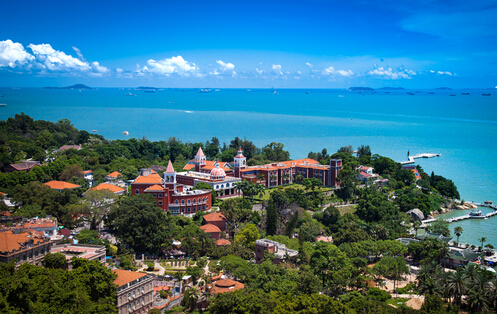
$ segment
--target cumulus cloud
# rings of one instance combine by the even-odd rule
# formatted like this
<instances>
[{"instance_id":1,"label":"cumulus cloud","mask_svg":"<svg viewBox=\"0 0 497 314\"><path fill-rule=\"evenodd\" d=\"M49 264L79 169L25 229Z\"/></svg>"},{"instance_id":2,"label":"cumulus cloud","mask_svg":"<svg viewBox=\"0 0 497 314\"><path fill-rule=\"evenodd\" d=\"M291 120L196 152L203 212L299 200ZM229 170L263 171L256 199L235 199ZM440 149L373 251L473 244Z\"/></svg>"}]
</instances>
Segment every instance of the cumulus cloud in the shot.
<instances>
[{"instance_id":1,"label":"cumulus cloud","mask_svg":"<svg viewBox=\"0 0 497 314\"><path fill-rule=\"evenodd\" d=\"M218 76L224 76L227 74L233 76L231 77L235 77L238 74L234 71L234 67L236 67L231 63L226 63L221 60L216 60L216 62L220 67L218 72L218 69L216 67L213 72L210 72L211 75Z\"/></svg>"},{"instance_id":2,"label":"cumulus cloud","mask_svg":"<svg viewBox=\"0 0 497 314\"><path fill-rule=\"evenodd\" d=\"M261 75L266 74L266 70L263 69L259 69L257 66L256 69L255 69L258 74Z\"/></svg>"},{"instance_id":3,"label":"cumulus cloud","mask_svg":"<svg viewBox=\"0 0 497 314\"><path fill-rule=\"evenodd\" d=\"M198 67L193 63L184 60L182 56L176 56L178 57L167 58L162 60L156 61L152 59L147 61L148 68L146 65L143 69L144 72L148 72L155 73L161 75L168 76L174 73L179 75L186 76L202 76L202 75Z\"/></svg>"},{"instance_id":4,"label":"cumulus cloud","mask_svg":"<svg viewBox=\"0 0 497 314\"><path fill-rule=\"evenodd\" d=\"M231 63L226 63L220 60L216 60L217 63L221 66L221 70L224 71L233 71L235 66Z\"/></svg>"},{"instance_id":5,"label":"cumulus cloud","mask_svg":"<svg viewBox=\"0 0 497 314\"><path fill-rule=\"evenodd\" d=\"M411 70L407 70L402 67L399 68L395 71L391 68L386 69L382 67L378 67L373 70L367 72L367 75L374 76L382 78L395 80L398 79L411 79L412 75L413 77L417 73Z\"/></svg>"},{"instance_id":6,"label":"cumulus cloud","mask_svg":"<svg viewBox=\"0 0 497 314\"><path fill-rule=\"evenodd\" d=\"M281 65L279 65L273 64L272 66L272 70L276 72L281 71Z\"/></svg>"},{"instance_id":7,"label":"cumulus cloud","mask_svg":"<svg viewBox=\"0 0 497 314\"><path fill-rule=\"evenodd\" d=\"M350 70L335 70L333 66L328 67L323 70L323 75L338 75L342 76L347 77L353 76L355 74Z\"/></svg>"},{"instance_id":8,"label":"cumulus cloud","mask_svg":"<svg viewBox=\"0 0 497 314\"><path fill-rule=\"evenodd\" d=\"M89 62L85 60L80 50L74 46L73 49L78 56L78 59L61 51L56 50L49 44L31 44L27 46L31 51L31 53L24 48L22 44L13 42L10 40L0 41L0 67L9 68L20 73L26 72L28 73L70 75L78 75L101 76L111 71L108 68L99 64L99 62Z\"/></svg>"},{"instance_id":9,"label":"cumulus cloud","mask_svg":"<svg viewBox=\"0 0 497 314\"><path fill-rule=\"evenodd\" d=\"M311 68L312 70L313 66L311 63L307 62L306 65L310 68Z\"/></svg>"},{"instance_id":10,"label":"cumulus cloud","mask_svg":"<svg viewBox=\"0 0 497 314\"><path fill-rule=\"evenodd\" d=\"M15 43L10 40L6 40L4 41L0 41L0 67L7 67L14 68L25 64L31 62L34 58L30 53L26 52L22 44L18 43Z\"/></svg>"},{"instance_id":11,"label":"cumulus cloud","mask_svg":"<svg viewBox=\"0 0 497 314\"><path fill-rule=\"evenodd\" d=\"M452 73L447 71L438 71L437 74L441 75L445 75L452 76Z\"/></svg>"}]
</instances>

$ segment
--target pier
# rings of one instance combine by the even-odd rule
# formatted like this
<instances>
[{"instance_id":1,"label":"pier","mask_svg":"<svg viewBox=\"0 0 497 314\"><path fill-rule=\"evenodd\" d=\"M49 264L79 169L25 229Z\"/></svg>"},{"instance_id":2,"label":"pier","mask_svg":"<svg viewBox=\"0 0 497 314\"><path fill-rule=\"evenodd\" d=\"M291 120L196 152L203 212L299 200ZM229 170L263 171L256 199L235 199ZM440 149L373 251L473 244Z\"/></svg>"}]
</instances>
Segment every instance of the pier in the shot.
<instances>
[{"instance_id":1,"label":"pier","mask_svg":"<svg viewBox=\"0 0 497 314\"><path fill-rule=\"evenodd\" d=\"M469 214L456 217L449 218L443 220L450 223L459 221L467 219L486 219L491 217L497 215L497 205L486 203L478 203L470 202L473 204L477 206L488 207L493 209L494 211L489 213L485 215L477 216L473 216L469 215ZM422 224L430 223L435 221L438 219L434 218L433 219L429 219L425 220L422 221Z\"/></svg>"},{"instance_id":2,"label":"pier","mask_svg":"<svg viewBox=\"0 0 497 314\"><path fill-rule=\"evenodd\" d=\"M419 154L411 156L408 157L408 161L404 161L398 162L402 165L413 164L417 158L430 158L437 157L441 156L441 154L433 153L421 153L423 154Z\"/></svg>"}]
</instances>

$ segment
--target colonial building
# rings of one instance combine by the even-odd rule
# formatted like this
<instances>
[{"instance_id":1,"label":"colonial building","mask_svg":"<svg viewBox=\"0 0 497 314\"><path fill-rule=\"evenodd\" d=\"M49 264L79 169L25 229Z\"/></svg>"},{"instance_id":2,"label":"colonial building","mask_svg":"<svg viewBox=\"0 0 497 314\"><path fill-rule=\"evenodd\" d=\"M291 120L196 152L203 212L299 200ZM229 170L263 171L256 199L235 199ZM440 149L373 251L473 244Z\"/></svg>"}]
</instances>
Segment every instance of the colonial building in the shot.
<instances>
[{"instance_id":1,"label":"colonial building","mask_svg":"<svg viewBox=\"0 0 497 314\"><path fill-rule=\"evenodd\" d=\"M67 262L67 269L71 271L72 267L71 258L76 257L86 259L91 261L96 260L104 264L106 261L106 250L105 246L94 245L84 244L60 244L52 246L50 251L52 254L59 253L63 254L66 258ZM67 230L66 228L62 230Z\"/></svg>"},{"instance_id":2,"label":"colonial building","mask_svg":"<svg viewBox=\"0 0 497 314\"><path fill-rule=\"evenodd\" d=\"M53 242L41 232L30 229L29 230L17 234L9 230L9 231L0 232L0 262L7 263L15 259L17 268L23 263L27 263L41 267L44 256L50 251Z\"/></svg>"},{"instance_id":3,"label":"colonial building","mask_svg":"<svg viewBox=\"0 0 497 314\"><path fill-rule=\"evenodd\" d=\"M57 190L60 192L65 189L72 189L79 188L82 186L74 184L62 181L51 181L44 183L44 184L52 189Z\"/></svg>"},{"instance_id":4,"label":"colonial building","mask_svg":"<svg viewBox=\"0 0 497 314\"><path fill-rule=\"evenodd\" d=\"M170 161L162 179L155 171L148 168L144 168L140 170L140 174L131 185L131 191L132 195L141 194L150 194L156 199L158 208L159 206L165 211L170 211L174 215L184 215L193 214L198 211L205 211L210 209L212 203L211 194L211 190L190 190L194 186L182 184L178 179L178 175L173 168L171 161Z\"/></svg>"},{"instance_id":5,"label":"colonial building","mask_svg":"<svg viewBox=\"0 0 497 314\"><path fill-rule=\"evenodd\" d=\"M153 302L153 282L154 276L147 274L118 269L112 270L117 276L114 282L118 287L117 290L117 300L116 305L119 314L137 314L146 313L152 308Z\"/></svg>"},{"instance_id":6,"label":"colonial building","mask_svg":"<svg viewBox=\"0 0 497 314\"><path fill-rule=\"evenodd\" d=\"M106 189L110 191L119 196L119 195L123 195L126 194L126 189L112 184L106 183L102 183L97 186L90 188L90 190L96 190L98 191Z\"/></svg>"},{"instance_id":7,"label":"colonial building","mask_svg":"<svg viewBox=\"0 0 497 314\"><path fill-rule=\"evenodd\" d=\"M285 261L288 258L294 258L298 255L298 251L293 250L289 249L283 244L273 241L266 239L260 239L255 241L255 249L256 263L261 264L264 260L264 255L265 251L272 252L275 256L274 264L278 264Z\"/></svg>"}]
</instances>

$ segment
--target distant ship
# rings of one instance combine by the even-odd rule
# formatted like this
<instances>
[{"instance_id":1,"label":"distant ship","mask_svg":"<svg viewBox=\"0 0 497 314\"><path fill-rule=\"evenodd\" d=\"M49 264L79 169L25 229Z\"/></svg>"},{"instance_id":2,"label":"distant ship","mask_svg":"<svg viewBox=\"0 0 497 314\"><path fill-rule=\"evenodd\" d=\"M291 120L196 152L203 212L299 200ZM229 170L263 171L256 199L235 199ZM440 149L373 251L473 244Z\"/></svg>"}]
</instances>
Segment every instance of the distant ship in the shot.
<instances>
[{"instance_id":1,"label":"distant ship","mask_svg":"<svg viewBox=\"0 0 497 314\"><path fill-rule=\"evenodd\" d=\"M6 107L6 104L0 104L0 107Z\"/></svg>"},{"instance_id":2,"label":"distant ship","mask_svg":"<svg viewBox=\"0 0 497 314\"><path fill-rule=\"evenodd\" d=\"M462 95L470 95L470 93L462 93Z\"/></svg>"},{"instance_id":3,"label":"distant ship","mask_svg":"<svg viewBox=\"0 0 497 314\"><path fill-rule=\"evenodd\" d=\"M145 90L145 93L155 93L155 90Z\"/></svg>"},{"instance_id":4,"label":"distant ship","mask_svg":"<svg viewBox=\"0 0 497 314\"><path fill-rule=\"evenodd\" d=\"M207 93L211 92L211 89L201 89L197 92L200 93Z\"/></svg>"},{"instance_id":5,"label":"distant ship","mask_svg":"<svg viewBox=\"0 0 497 314\"><path fill-rule=\"evenodd\" d=\"M275 90L271 93L276 94L277 94L279 93Z\"/></svg>"},{"instance_id":6,"label":"distant ship","mask_svg":"<svg viewBox=\"0 0 497 314\"><path fill-rule=\"evenodd\" d=\"M482 94L482 96L491 96L491 94Z\"/></svg>"},{"instance_id":7,"label":"distant ship","mask_svg":"<svg viewBox=\"0 0 497 314\"><path fill-rule=\"evenodd\" d=\"M306 94L309 94L309 91L306 91Z\"/></svg>"},{"instance_id":8,"label":"distant ship","mask_svg":"<svg viewBox=\"0 0 497 314\"><path fill-rule=\"evenodd\" d=\"M124 95L128 96L136 96L136 94L128 93Z\"/></svg>"}]
</instances>

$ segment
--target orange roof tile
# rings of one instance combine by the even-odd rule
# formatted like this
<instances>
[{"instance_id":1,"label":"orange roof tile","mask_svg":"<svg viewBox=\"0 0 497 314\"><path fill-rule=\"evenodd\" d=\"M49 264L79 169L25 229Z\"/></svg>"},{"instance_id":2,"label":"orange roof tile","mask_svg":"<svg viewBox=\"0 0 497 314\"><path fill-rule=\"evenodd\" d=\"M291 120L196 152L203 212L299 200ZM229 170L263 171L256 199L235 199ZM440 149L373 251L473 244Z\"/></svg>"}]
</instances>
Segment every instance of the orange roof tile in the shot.
<instances>
[{"instance_id":1,"label":"orange roof tile","mask_svg":"<svg viewBox=\"0 0 497 314\"><path fill-rule=\"evenodd\" d=\"M117 178L118 177L122 177L122 174L118 173L120 172L115 171L107 175L107 177Z\"/></svg>"},{"instance_id":2,"label":"orange roof tile","mask_svg":"<svg viewBox=\"0 0 497 314\"><path fill-rule=\"evenodd\" d=\"M208 233L221 232L221 230L216 226L212 224L205 224L207 225L203 225L199 228L201 229L205 232Z\"/></svg>"},{"instance_id":3,"label":"orange roof tile","mask_svg":"<svg viewBox=\"0 0 497 314\"><path fill-rule=\"evenodd\" d=\"M229 240L225 239L220 239L216 241L216 243L218 246L222 246L229 245L232 243Z\"/></svg>"},{"instance_id":4,"label":"orange roof tile","mask_svg":"<svg viewBox=\"0 0 497 314\"><path fill-rule=\"evenodd\" d=\"M114 185L113 184L103 183L89 189L92 190L96 190L98 191L107 189L115 193L125 191L125 189Z\"/></svg>"},{"instance_id":5,"label":"orange roof tile","mask_svg":"<svg viewBox=\"0 0 497 314\"><path fill-rule=\"evenodd\" d=\"M183 169L183 170L187 170L187 171L195 168L195 165L193 164L187 164Z\"/></svg>"},{"instance_id":6,"label":"orange roof tile","mask_svg":"<svg viewBox=\"0 0 497 314\"><path fill-rule=\"evenodd\" d=\"M241 283L233 280L227 279L222 279L213 283L211 291L215 294L220 293L230 292L236 290L243 289L245 285Z\"/></svg>"},{"instance_id":7,"label":"orange roof tile","mask_svg":"<svg viewBox=\"0 0 497 314\"><path fill-rule=\"evenodd\" d=\"M143 277L147 275L143 273L138 273L136 272L118 269L113 270L113 271L116 275L117 273L117 277L114 281L114 285L115 284L119 287Z\"/></svg>"},{"instance_id":8,"label":"orange roof tile","mask_svg":"<svg viewBox=\"0 0 497 314\"><path fill-rule=\"evenodd\" d=\"M149 192L152 191L164 191L164 188L161 186L156 184L151 186L144 190Z\"/></svg>"},{"instance_id":9,"label":"orange roof tile","mask_svg":"<svg viewBox=\"0 0 497 314\"><path fill-rule=\"evenodd\" d=\"M203 216L206 222L224 221L227 221L227 218L223 215L221 213L215 212Z\"/></svg>"},{"instance_id":10,"label":"orange roof tile","mask_svg":"<svg viewBox=\"0 0 497 314\"><path fill-rule=\"evenodd\" d=\"M93 170L87 170L82 172L85 174L93 173Z\"/></svg>"},{"instance_id":11,"label":"orange roof tile","mask_svg":"<svg viewBox=\"0 0 497 314\"><path fill-rule=\"evenodd\" d=\"M62 181L51 181L43 184L46 185L53 189L61 190L66 188L69 189L79 188L82 186L74 184Z\"/></svg>"},{"instance_id":12,"label":"orange roof tile","mask_svg":"<svg viewBox=\"0 0 497 314\"><path fill-rule=\"evenodd\" d=\"M11 231L6 231L4 232L0 232L0 251L6 252L10 252L14 250L18 250L22 248L21 243L24 243L32 238L34 244L36 244L43 241L45 238L33 237L30 233L26 232L15 234Z\"/></svg>"},{"instance_id":13,"label":"orange roof tile","mask_svg":"<svg viewBox=\"0 0 497 314\"><path fill-rule=\"evenodd\" d=\"M144 176L139 176L133 183L153 184L162 184L162 180L158 174L150 174L152 175Z\"/></svg>"}]
</instances>

